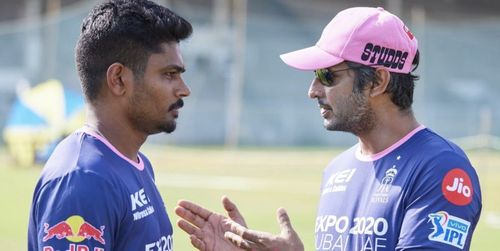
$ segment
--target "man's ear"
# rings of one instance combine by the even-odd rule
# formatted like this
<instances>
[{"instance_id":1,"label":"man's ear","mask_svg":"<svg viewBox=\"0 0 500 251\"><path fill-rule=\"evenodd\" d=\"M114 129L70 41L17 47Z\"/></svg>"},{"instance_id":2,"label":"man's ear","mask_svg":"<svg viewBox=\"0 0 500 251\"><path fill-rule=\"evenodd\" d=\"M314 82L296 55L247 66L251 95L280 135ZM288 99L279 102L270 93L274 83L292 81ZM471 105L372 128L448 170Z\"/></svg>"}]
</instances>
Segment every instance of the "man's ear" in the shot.
<instances>
[{"instance_id":1,"label":"man's ear","mask_svg":"<svg viewBox=\"0 0 500 251\"><path fill-rule=\"evenodd\" d=\"M383 68L377 68L375 72L375 82L372 87L370 91L370 96L373 97L383 94L386 90L390 81L391 77L390 73L387 69Z\"/></svg>"},{"instance_id":2,"label":"man's ear","mask_svg":"<svg viewBox=\"0 0 500 251\"><path fill-rule=\"evenodd\" d=\"M107 82L106 83L109 89L110 93L116 96L121 96L126 94L128 89L132 86L134 76L132 71L127 67L120 63L114 63L109 66L107 70L106 77Z\"/></svg>"}]
</instances>

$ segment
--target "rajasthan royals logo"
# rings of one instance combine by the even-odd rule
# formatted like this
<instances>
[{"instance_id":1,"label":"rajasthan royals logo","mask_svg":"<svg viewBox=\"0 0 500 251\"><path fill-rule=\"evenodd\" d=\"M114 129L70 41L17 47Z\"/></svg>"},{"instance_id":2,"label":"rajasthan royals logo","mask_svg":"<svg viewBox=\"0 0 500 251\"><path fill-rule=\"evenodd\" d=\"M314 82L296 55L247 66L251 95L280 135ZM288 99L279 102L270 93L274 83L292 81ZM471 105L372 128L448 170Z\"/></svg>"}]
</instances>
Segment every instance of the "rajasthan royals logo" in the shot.
<instances>
[{"instance_id":1,"label":"rajasthan royals logo","mask_svg":"<svg viewBox=\"0 0 500 251\"><path fill-rule=\"evenodd\" d=\"M451 215L444 211L439 211L439 212L428 214L429 220L433 225L433 232L428 236L429 240L443 243L457 247L463 249L468 235L468 231L471 223L467 221L455 216Z\"/></svg>"},{"instance_id":2,"label":"rajasthan royals logo","mask_svg":"<svg viewBox=\"0 0 500 251\"><path fill-rule=\"evenodd\" d=\"M372 203L388 203L389 199L389 193L393 185L393 183L398 172L397 168L396 170L396 165L392 165L394 166L385 171L385 175L382 179L375 193L373 193L371 200Z\"/></svg>"},{"instance_id":3,"label":"rajasthan royals logo","mask_svg":"<svg viewBox=\"0 0 500 251\"><path fill-rule=\"evenodd\" d=\"M377 192L382 193L388 193L391 188L394 181L394 179L398 172L394 165L393 167L387 170L386 173L385 177L382 180L380 185L377 190Z\"/></svg>"}]
</instances>

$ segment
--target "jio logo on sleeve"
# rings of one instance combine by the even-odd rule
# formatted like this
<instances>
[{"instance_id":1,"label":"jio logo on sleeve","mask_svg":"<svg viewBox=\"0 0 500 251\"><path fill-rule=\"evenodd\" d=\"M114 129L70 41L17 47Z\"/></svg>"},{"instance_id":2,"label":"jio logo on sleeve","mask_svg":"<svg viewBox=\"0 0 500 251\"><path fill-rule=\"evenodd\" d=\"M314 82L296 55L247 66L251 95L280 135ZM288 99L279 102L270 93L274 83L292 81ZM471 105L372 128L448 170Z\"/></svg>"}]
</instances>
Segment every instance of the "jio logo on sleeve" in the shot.
<instances>
[{"instance_id":1,"label":"jio logo on sleeve","mask_svg":"<svg viewBox=\"0 0 500 251\"><path fill-rule=\"evenodd\" d=\"M463 206L467 205L472 201L473 189L471 180L468 174L463 170L459 168L456 168L449 171L445 176L442 183L442 191L445 198L451 203L459 206Z\"/></svg>"}]
</instances>

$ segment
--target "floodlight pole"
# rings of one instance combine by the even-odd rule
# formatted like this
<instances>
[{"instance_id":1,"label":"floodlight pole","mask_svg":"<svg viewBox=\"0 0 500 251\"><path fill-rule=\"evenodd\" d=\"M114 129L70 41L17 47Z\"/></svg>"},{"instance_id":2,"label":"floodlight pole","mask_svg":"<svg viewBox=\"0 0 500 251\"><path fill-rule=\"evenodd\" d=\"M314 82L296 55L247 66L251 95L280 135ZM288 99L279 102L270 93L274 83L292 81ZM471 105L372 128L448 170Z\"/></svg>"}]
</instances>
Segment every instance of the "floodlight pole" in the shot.
<instances>
[{"instance_id":1,"label":"floodlight pole","mask_svg":"<svg viewBox=\"0 0 500 251\"><path fill-rule=\"evenodd\" d=\"M44 37L44 52L46 61L43 65L44 68L42 73L43 81L54 77L55 74L58 42L59 34L59 20L56 20L59 16L61 8L61 0L48 0L46 6L47 12L46 12L49 22L47 30Z\"/></svg>"},{"instance_id":2,"label":"floodlight pole","mask_svg":"<svg viewBox=\"0 0 500 251\"><path fill-rule=\"evenodd\" d=\"M241 118L242 96L242 91L245 78L245 61L246 39L247 11L247 0L233 0L234 8L233 16L234 22L234 29L232 29L233 42L232 46L233 50L232 65L230 73L230 80L227 86L226 93L227 97L226 110L226 127L225 144L227 147L236 148L239 144Z\"/></svg>"},{"instance_id":3,"label":"floodlight pole","mask_svg":"<svg viewBox=\"0 0 500 251\"><path fill-rule=\"evenodd\" d=\"M41 56L42 50L40 44L41 36L40 29L36 28L32 28L32 32L27 32L27 38L25 41L25 51L24 56L25 66L27 71L28 79L32 81L40 76L39 71L41 64ZM38 0L30 0L26 2L25 17L26 23L31 27L36 27L32 24L39 24L41 21L41 17L40 13L41 7L41 2Z\"/></svg>"},{"instance_id":4,"label":"floodlight pole","mask_svg":"<svg viewBox=\"0 0 500 251\"><path fill-rule=\"evenodd\" d=\"M416 100L415 104L419 106L415 107L422 112L423 116L421 116L424 124L428 124L433 118L429 113L432 109L428 109L427 95L426 80L426 68L427 64L426 61L427 57L425 56L426 48L426 21L427 17L425 8L423 5L419 6L413 6L410 10L410 18L413 31L418 38L418 45L420 54L420 58L418 70L419 80L414 95Z\"/></svg>"},{"instance_id":5,"label":"floodlight pole","mask_svg":"<svg viewBox=\"0 0 500 251\"><path fill-rule=\"evenodd\" d=\"M229 25L230 5L230 4L229 0L215 0L213 4L214 4L213 17L213 28L215 32L227 32L227 29Z\"/></svg>"},{"instance_id":6,"label":"floodlight pole","mask_svg":"<svg viewBox=\"0 0 500 251\"><path fill-rule=\"evenodd\" d=\"M402 1L400 0L387 0L386 2L387 10L391 12L396 15L401 17L402 15Z\"/></svg>"}]
</instances>

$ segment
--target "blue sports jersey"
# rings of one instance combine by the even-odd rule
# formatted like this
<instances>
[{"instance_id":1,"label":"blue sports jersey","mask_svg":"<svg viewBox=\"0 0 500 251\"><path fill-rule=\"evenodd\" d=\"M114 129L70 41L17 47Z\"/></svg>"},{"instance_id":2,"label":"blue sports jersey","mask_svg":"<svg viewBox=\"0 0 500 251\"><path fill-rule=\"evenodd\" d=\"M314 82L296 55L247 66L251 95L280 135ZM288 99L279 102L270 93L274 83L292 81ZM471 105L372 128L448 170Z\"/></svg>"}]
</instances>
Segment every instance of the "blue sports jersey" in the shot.
<instances>
[{"instance_id":1,"label":"blue sports jersey","mask_svg":"<svg viewBox=\"0 0 500 251\"><path fill-rule=\"evenodd\" d=\"M479 219L482 206L480 188L477 175L463 151L455 145L430 130L420 126L405 137L381 153L371 156L364 156L360 153L359 144L346 151L333 160L325 170L321 188L321 195L315 229L316 236L315 245L316 250L354 251L367 250L373 251L406 250L469 250L472 234Z\"/></svg>"},{"instance_id":2,"label":"blue sports jersey","mask_svg":"<svg viewBox=\"0 0 500 251\"><path fill-rule=\"evenodd\" d=\"M87 129L82 129L69 136L59 144L45 166L34 192L30 217L28 235L28 250L33 251L105 251L135 251L140 250L163 251L172 250L172 227L159 191L155 185L152 166L144 155L139 154L137 163L128 159L115 149L104 137Z\"/></svg>"}]
</instances>

